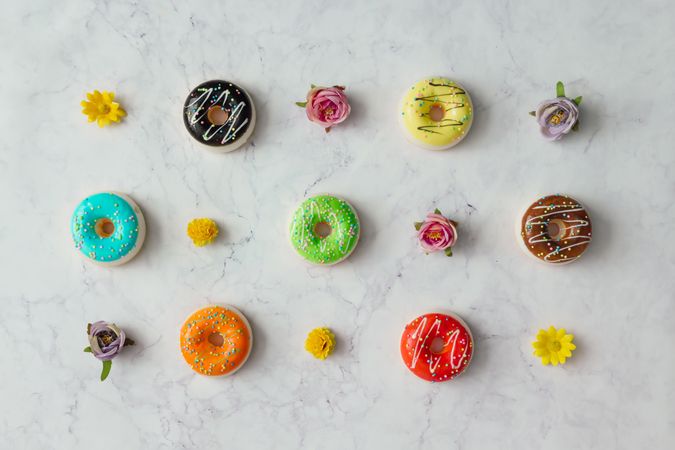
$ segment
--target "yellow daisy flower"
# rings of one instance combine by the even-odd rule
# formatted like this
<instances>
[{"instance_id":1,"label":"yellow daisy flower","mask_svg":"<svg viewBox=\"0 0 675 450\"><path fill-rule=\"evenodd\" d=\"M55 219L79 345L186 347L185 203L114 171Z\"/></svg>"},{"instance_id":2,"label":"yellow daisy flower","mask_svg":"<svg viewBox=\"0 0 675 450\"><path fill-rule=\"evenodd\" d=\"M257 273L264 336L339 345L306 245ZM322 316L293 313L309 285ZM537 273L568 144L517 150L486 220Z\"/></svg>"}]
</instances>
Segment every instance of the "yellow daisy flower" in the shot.
<instances>
[{"instance_id":1,"label":"yellow daisy flower","mask_svg":"<svg viewBox=\"0 0 675 450\"><path fill-rule=\"evenodd\" d=\"M329 328L316 328L310 332L305 342L305 349L315 357L315 358L323 360L332 353L335 346L335 337Z\"/></svg>"},{"instance_id":2,"label":"yellow daisy flower","mask_svg":"<svg viewBox=\"0 0 675 450\"><path fill-rule=\"evenodd\" d=\"M125 110L117 103L113 101L115 94L112 92L94 90L96 91L86 94L87 100L80 101L83 108L82 113L87 115L89 122L97 122L100 128L108 125L112 122L119 122L122 117L126 116Z\"/></svg>"},{"instance_id":3,"label":"yellow daisy flower","mask_svg":"<svg viewBox=\"0 0 675 450\"><path fill-rule=\"evenodd\" d=\"M197 218L189 222L187 228L187 234L196 246L204 246L211 243L217 237L219 232L217 224L212 219L206 218Z\"/></svg>"},{"instance_id":4,"label":"yellow daisy flower","mask_svg":"<svg viewBox=\"0 0 675 450\"><path fill-rule=\"evenodd\" d=\"M537 335L537 340L532 343L534 350L534 354L542 359L542 364L545 365L551 364L555 366L565 363L566 359L572 356L572 351L577 348L572 342L574 336L571 334L567 334L564 328L558 330L551 325L548 330L540 329Z\"/></svg>"}]
</instances>

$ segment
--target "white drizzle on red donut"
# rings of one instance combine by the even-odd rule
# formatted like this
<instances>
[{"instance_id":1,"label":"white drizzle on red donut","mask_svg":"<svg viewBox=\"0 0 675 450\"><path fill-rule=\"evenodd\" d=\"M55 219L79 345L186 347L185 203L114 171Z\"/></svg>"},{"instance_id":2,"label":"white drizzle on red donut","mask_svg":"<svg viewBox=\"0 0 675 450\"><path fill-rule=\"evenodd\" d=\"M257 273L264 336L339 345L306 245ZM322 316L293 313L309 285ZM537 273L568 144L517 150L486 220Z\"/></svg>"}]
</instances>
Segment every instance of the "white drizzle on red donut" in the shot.
<instances>
[{"instance_id":1,"label":"white drizzle on red donut","mask_svg":"<svg viewBox=\"0 0 675 450\"><path fill-rule=\"evenodd\" d=\"M415 319L406 326L402 335L400 348L402 357L409 370L422 379L433 382L448 381L464 371L472 358L473 350L473 343L470 331L460 319L451 315L434 313L421 316Z\"/></svg>"},{"instance_id":2,"label":"white drizzle on red donut","mask_svg":"<svg viewBox=\"0 0 675 450\"><path fill-rule=\"evenodd\" d=\"M412 336L413 339L416 339L416 345L413 354L412 362L410 367L414 369L423 350L427 349L427 341L434 331L438 332L441 324L441 320L436 318L423 339L421 335L427 323L427 317L423 317ZM464 346L461 354L457 354L456 349L458 339L460 335L459 329L452 330L444 343L443 347L446 348L452 343L450 366L454 369L460 368L467 354L467 346ZM430 373L435 373L437 367L441 360L441 355L436 355L429 351L429 357L428 361Z\"/></svg>"}]
</instances>

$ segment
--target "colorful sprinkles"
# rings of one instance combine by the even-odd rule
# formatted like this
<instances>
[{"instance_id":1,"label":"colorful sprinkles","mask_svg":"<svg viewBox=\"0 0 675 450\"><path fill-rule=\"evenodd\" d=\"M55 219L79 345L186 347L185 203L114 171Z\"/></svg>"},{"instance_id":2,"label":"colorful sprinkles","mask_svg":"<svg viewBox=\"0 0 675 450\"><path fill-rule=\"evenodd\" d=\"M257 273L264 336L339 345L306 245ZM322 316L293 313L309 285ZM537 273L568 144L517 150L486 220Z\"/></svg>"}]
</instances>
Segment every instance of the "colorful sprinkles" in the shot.
<instances>
[{"instance_id":1,"label":"colorful sprinkles","mask_svg":"<svg viewBox=\"0 0 675 450\"><path fill-rule=\"evenodd\" d=\"M433 313L418 317L406 325L401 340L400 350L404 362L410 371L422 379L433 382L442 382L450 380L462 373L470 363L473 352L473 340L470 332L463 322L455 316L437 313ZM434 344L437 340L439 345Z\"/></svg>"},{"instance_id":2,"label":"colorful sprinkles","mask_svg":"<svg viewBox=\"0 0 675 450\"><path fill-rule=\"evenodd\" d=\"M592 238L592 225L588 213L578 201L565 195L556 194L541 198L533 203L526 211L521 222L521 237L526 248L533 256L547 263L564 264L572 262L579 258L586 250ZM551 232L552 223L555 224L557 234Z\"/></svg>"},{"instance_id":3,"label":"colorful sprinkles","mask_svg":"<svg viewBox=\"0 0 675 450\"><path fill-rule=\"evenodd\" d=\"M246 319L237 311L232 308L217 306L209 306L195 312L187 318L180 331L180 346L185 361L198 373L209 376L218 376L230 374L239 369L246 362L252 346L252 336ZM222 343L214 344L211 337L216 334Z\"/></svg>"},{"instance_id":4,"label":"colorful sprinkles","mask_svg":"<svg viewBox=\"0 0 675 450\"><path fill-rule=\"evenodd\" d=\"M468 132L472 123L473 112L471 100L467 92L457 83L446 78L429 78L420 81L414 85L406 93L402 102L400 120L405 131L413 141L421 144L422 146L441 149L448 148L460 142ZM433 108L442 108L444 115L440 120L433 120L430 113Z\"/></svg>"},{"instance_id":5,"label":"colorful sprinkles","mask_svg":"<svg viewBox=\"0 0 675 450\"><path fill-rule=\"evenodd\" d=\"M294 213L290 227L290 237L292 244L298 253L305 259L313 264L329 265L339 262L351 254L358 242L360 234L360 224L356 213L350 204L341 199L328 195L321 195L306 199ZM319 225L326 225L330 230L330 234L324 237L316 233Z\"/></svg>"},{"instance_id":6,"label":"colorful sprinkles","mask_svg":"<svg viewBox=\"0 0 675 450\"><path fill-rule=\"evenodd\" d=\"M129 254L137 246L139 234L139 219L134 206L121 196L113 193L99 193L86 198L76 207L71 220L71 231L75 246L84 256L95 261L105 263L115 262ZM97 225L101 220L109 222L113 227L110 236L102 236L97 230Z\"/></svg>"},{"instance_id":7,"label":"colorful sprinkles","mask_svg":"<svg viewBox=\"0 0 675 450\"><path fill-rule=\"evenodd\" d=\"M231 145L241 138L254 123L254 110L252 101L246 91L233 83L221 80L213 80L201 84L191 91L185 102L183 115L185 125L189 132L195 139L204 144L214 146L222 146ZM209 119L209 110L215 107L223 110L228 120L221 124L213 124Z\"/></svg>"}]
</instances>

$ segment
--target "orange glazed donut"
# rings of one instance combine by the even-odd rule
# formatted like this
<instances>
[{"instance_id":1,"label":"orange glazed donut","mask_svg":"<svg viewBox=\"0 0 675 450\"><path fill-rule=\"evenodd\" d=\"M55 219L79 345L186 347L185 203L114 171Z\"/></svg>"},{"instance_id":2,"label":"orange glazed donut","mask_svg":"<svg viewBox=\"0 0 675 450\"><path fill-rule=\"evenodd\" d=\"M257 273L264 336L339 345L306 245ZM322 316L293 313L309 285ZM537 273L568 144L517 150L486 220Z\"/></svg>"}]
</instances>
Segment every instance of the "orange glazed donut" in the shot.
<instances>
[{"instance_id":1,"label":"orange glazed donut","mask_svg":"<svg viewBox=\"0 0 675 450\"><path fill-rule=\"evenodd\" d=\"M588 212L578 201L568 196L556 194L543 197L531 204L517 224L518 241L526 252L540 261L555 264L566 264L577 260L586 250L591 242L592 226Z\"/></svg>"},{"instance_id":2,"label":"orange glazed donut","mask_svg":"<svg viewBox=\"0 0 675 450\"><path fill-rule=\"evenodd\" d=\"M230 306L221 306L213 305L198 310L189 316L181 328L180 335L180 345L183 356L193 370L203 375L212 376L221 376L230 375L237 371L247 360L252 347L252 331L246 318L236 309Z\"/></svg>"},{"instance_id":3,"label":"orange glazed donut","mask_svg":"<svg viewBox=\"0 0 675 450\"><path fill-rule=\"evenodd\" d=\"M433 382L441 382L450 380L463 372L470 363L473 352L473 341L471 333L467 325L458 316L436 313L432 313L418 317L406 325L401 340L400 348L402 357L409 370L422 379Z\"/></svg>"}]
</instances>

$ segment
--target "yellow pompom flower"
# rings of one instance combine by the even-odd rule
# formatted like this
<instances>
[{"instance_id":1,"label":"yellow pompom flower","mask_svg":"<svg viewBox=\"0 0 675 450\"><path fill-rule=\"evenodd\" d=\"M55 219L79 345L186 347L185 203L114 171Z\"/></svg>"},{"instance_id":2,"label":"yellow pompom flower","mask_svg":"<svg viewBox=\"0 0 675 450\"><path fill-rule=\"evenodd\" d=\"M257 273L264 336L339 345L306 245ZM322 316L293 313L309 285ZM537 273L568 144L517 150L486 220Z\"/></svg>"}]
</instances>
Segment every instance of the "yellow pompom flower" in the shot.
<instances>
[{"instance_id":1,"label":"yellow pompom flower","mask_svg":"<svg viewBox=\"0 0 675 450\"><path fill-rule=\"evenodd\" d=\"M108 125L112 122L119 122L122 117L126 116L125 110L121 107L119 103L113 102L115 93L106 91L100 92L96 89L94 92L86 94L87 100L80 101L83 108L82 113L87 115L89 122L97 122L100 128Z\"/></svg>"},{"instance_id":2,"label":"yellow pompom flower","mask_svg":"<svg viewBox=\"0 0 675 450\"><path fill-rule=\"evenodd\" d=\"M571 334L567 334L564 328L558 330L551 325L548 330L540 329L537 335L537 340L532 343L534 350L534 355L540 357L543 365L551 364L555 366L565 363L566 359L572 356L572 352L576 347L572 342L574 336Z\"/></svg>"},{"instance_id":3,"label":"yellow pompom flower","mask_svg":"<svg viewBox=\"0 0 675 450\"><path fill-rule=\"evenodd\" d=\"M187 227L187 234L196 246L204 246L211 243L217 237L219 232L217 224L212 219L206 218L197 218L190 221Z\"/></svg>"},{"instance_id":4,"label":"yellow pompom flower","mask_svg":"<svg viewBox=\"0 0 675 450\"><path fill-rule=\"evenodd\" d=\"M324 328L316 328L310 332L305 342L305 349L316 358L323 360L332 353L335 346L335 337L329 328L322 327Z\"/></svg>"}]
</instances>

